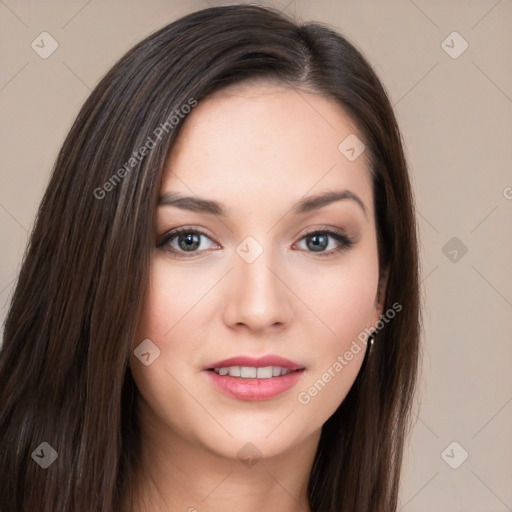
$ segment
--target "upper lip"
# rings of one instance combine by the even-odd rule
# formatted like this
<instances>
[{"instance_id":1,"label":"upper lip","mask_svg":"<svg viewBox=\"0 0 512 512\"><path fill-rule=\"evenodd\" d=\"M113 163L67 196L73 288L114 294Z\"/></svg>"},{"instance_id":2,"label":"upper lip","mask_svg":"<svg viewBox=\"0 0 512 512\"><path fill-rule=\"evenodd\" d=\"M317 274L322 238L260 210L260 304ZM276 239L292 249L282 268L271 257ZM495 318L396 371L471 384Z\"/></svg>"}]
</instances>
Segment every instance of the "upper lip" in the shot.
<instances>
[{"instance_id":1,"label":"upper lip","mask_svg":"<svg viewBox=\"0 0 512 512\"><path fill-rule=\"evenodd\" d=\"M270 354L265 356L257 357L248 356L244 355L236 356L213 363L203 368L207 370L215 368L221 368L237 366L244 367L252 367L261 368L270 366L286 368L292 370L300 370L305 369L303 365L280 356Z\"/></svg>"}]
</instances>

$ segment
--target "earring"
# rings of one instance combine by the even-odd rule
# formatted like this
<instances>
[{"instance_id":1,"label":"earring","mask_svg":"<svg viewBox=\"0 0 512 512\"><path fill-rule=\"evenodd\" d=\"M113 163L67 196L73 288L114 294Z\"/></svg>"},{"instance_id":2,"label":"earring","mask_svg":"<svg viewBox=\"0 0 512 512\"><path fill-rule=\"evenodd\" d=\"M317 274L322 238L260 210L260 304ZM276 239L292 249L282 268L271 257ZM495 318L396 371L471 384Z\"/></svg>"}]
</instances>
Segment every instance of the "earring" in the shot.
<instances>
[{"instance_id":1,"label":"earring","mask_svg":"<svg viewBox=\"0 0 512 512\"><path fill-rule=\"evenodd\" d=\"M369 350L370 352L373 346L374 342L376 336L375 331L372 331L372 332L369 337L368 340L370 347L369 346Z\"/></svg>"}]
</instances>

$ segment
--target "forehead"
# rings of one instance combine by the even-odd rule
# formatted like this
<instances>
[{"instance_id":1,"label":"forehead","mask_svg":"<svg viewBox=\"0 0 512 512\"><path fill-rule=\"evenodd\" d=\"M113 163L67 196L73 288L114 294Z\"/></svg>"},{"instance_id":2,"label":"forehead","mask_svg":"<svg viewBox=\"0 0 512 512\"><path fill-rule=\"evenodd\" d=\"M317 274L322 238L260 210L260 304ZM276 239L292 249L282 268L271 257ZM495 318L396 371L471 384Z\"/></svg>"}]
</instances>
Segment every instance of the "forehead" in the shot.
<instances>
[{"instance_id":1,"label":"forehead","mask_svg":"<svg viewBox=\"0 0 512 512\"><path fill-rule=\"evenodd\" d=\"M201 101L186 118L167 160L161 190L197 194L204 197L218 196L225 203L233 202L237 198L241 201L265 191L269 201L290 197L297 199L309 192L316 193L334 189L347 188L364 197L371 210L371 184L365 152L352 162L340 151L339 146L349 135L363 139L356 125L340 104L332 99L275 84L247 84L243 83L219 90Z\"/></svg>"}]
</instances>

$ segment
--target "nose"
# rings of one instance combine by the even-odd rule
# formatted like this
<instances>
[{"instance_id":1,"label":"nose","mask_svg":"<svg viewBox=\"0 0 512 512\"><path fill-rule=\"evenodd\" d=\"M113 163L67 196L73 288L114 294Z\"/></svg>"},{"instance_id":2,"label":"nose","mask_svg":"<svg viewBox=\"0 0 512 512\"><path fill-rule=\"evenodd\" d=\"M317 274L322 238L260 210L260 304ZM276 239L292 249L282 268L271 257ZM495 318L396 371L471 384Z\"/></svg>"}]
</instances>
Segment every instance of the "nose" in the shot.
<instances>
[{"instance_id":1,"label":"nose","mask_svg":"<svg viewBox=\"0 0 512 512\"><path fill-rule=\"evenodd\" d=\"M249 262L245 260L237 254L234 255L235 261L233 270L229 273L226 294L225 308L223 314L225 324L233 328L239 328L243 326L252 331L263 331L268 329L283 328L290 325L293 315L291 304L293 293L287 286L285 273L272 254L271 250L265 250L255 261Z\"/></svg>"}]
</instances>

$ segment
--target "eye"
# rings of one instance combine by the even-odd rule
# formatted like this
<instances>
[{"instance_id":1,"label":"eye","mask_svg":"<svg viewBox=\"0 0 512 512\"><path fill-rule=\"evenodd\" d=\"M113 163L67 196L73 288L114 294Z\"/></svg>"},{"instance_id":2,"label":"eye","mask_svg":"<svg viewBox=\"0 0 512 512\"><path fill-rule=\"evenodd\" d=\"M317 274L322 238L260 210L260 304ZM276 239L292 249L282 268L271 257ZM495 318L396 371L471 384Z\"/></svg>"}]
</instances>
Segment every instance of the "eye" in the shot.
<instances>
[{"instance_id":1,"label":"eye","mask_svg":"<svg viewBox=\"0 0 512 512\"><path fill-rule=\"evenodd\" d=\"M203 251L209 248L201 241L204 239L211 240L205 233L199 230L185 227L176 229L164 236L157 246L177 257L185 257L194 256ZM213 244L218 248L221 247L213 243Z\"/></svg>"},{"instance_id":2,"label":"eye","mask_svg":"<svg viewBox=\"0 0 512 512\"><path fill-rule=\"evenodd\" d=\"M310 231L304 236L303 236L300 242L305 241L306 246L308 251L316 253L321 256L328 256L341 251L347 250L355 244L353 239L344 234L329 230L321 229ZM329 239L336 241L330 246L329 240ZM330 250L325 250L330 247Z\"/></svg>"},{"instance_id":3,"label":"eye","mask_svg":"<svg viewBox=\"0 0 512 512\"><path fill-rule=\"evenodd\" d=\"M175 257L190 257L195 256L207 250L209 247L203 243L203 239L209 240L213 244L213 248L217 249L222 248L210 239L204 232L193 228L182 227L167 233L156 246ZM317 229L309 232L300 239L299 243L304 241L306 245L306 251L315 253L321 256L329 256L340 251L347 250L355 244L354 240L344 234L329 230L323 229Z\"/></svg>"}]
</instances>

